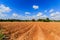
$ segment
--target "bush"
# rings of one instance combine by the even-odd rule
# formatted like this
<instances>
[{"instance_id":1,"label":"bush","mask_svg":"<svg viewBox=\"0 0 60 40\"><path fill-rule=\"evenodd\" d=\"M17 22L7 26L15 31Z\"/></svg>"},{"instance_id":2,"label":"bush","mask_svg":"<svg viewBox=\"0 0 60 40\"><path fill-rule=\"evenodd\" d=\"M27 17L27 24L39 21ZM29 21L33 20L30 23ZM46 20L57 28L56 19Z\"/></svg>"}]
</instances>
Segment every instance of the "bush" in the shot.
<instances>
[{"instance_id":1,"label":"bush","mask_svg":"<svg viewBox=\"0 0 60 40\"><path fill-rule=\"evenodd\" d=\"M32 21L35 21L35 19L32 19Z\"/></svg>"},{"instance_id":2,"label":"bush","mask_svg":"<svg viewBox=\"0 0 60 40\"><path fill-rule=\"evenodd\" d=\"M46 22L50 22L49 18L46 18Z\"/></svg>"},{"instance_id":3,"label":"bush","mask_svg":"<svg viewBox=\"0 0 60 40\"><path fill-rule=\"evenodd\" d=\"M4 36L4 33L3 35L2 30L0 30L0 40L3 40Z\"/></svg>"},{"instance_id":4,"label":"bush","mask_svg":"<svg viewBox=\"0 0 60 40\"><path fill-rule=\"evenodd\" d=\"M4 36L4 34L0 33L0 40L3 40Z\"/></svg>"}]
</instances>

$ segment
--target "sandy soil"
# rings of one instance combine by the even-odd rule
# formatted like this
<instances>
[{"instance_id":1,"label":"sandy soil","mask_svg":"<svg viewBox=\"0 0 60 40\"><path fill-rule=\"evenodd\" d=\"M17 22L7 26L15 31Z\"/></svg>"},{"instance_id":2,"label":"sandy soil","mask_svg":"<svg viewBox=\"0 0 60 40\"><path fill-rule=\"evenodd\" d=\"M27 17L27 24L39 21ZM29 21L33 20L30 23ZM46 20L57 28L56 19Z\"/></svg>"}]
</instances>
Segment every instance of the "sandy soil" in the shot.
<instances>
[{"instance_id":1,"label":"sandy soil","mask_svg":"<svg viewBox=\"0 0 60 40\"><path fill-rule=\"evenodd\" d=\"M2 27L4 31L2 32L7 35L9 36L7 37L11 37L10 38L9 40L60 40L60 22L0 22L0 27Z\"/></svg>"}]
</instances>

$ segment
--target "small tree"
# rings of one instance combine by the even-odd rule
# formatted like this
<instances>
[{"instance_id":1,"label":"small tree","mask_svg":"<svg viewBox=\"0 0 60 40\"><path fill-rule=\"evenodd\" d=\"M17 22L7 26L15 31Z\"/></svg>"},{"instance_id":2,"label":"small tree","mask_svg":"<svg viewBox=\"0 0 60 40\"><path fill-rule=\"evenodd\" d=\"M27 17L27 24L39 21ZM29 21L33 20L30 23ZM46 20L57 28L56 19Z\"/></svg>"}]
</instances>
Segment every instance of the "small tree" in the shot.
<instances>
[{"instance_id":1,"label":"small tree","mask_svg":"<svg viewBox=\"0 0 60 40\"><path fill-rule=\"evenodd\" d=\"M46 18L46 22L49 22L50 21L49 18Z\"/></svg>"},{"instance_id":2,"label":"small tree","mask_svg":"<svg viewBox=\"0 0 60 40\"><path fill-rule=\"evenodd\" d=\"M35 19L32 19L32 21L35 21Z\"/></svg>"}]
</instances>

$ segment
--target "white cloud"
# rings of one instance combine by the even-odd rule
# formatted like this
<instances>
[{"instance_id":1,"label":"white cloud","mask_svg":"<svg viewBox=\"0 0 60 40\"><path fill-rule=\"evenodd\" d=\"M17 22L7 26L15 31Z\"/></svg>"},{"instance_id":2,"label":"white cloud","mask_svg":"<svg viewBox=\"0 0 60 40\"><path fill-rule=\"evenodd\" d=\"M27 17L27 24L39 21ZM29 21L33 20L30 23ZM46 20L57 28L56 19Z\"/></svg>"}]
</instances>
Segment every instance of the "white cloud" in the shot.
<instances>
[{"instance_id":1,"label":"white cloud","mask_svg":"<svg viewBox=\"0 0 60 40\"><path fill-rule=\"evenodd\" d=\"M12 13L12 17L11 15L10 19L21 19L22 20L27 19L27 17L22 15L20 15L17 13Z\"/></svg>"},{"instance_id":2,"label":"white cloud","mask_svg":"<svg viewBox=\"0 0 60 40\"><path fill-rule=\"evenodd\" d=\"M32 14L29 12L25 12L26 15Z\"/></svg>"},{"instance_id":3,"label":"white cloud","mask_svg":"<svg viewBox=\"0 0 60 40\"><path fill-rule=\"evenodd\" d=\"M60 12L54 12L49 15L53 17L60 15Z\"/></svg>"},{"instance_id":4,"label":"white cloud","mask_svg":"<svg viewBox=\"0 0 60 40\"><path fill-rule=\"evenodd\" d=\"M50 16L53 16L51 17L55 16L55 13L51 13Z\"/></svg>"},{"instance_id":5,"label":"white cloud","mask_svg":"<svg viewBox=\"0 0 60 40\"><path fill-rule=\"evenodd\" d=\"M50 9L49 11L50 13L54 11L54 9Z\"/></svg>"},{"instance_id":6,"label":"white cloud","mask_svg":"<svg viewBox=\"0 0 60 40\"><path fill-rule=\"evenodd\" d=\"M54 12L50 14L51 19L58 20L60 20L60 12Z\"/></svg>"},{"instance_id":7,"label":"white cloud","mask_svg":"<svg viewBox=\"0 0 60 40\"><path fill-rule=\"evenodd\" d=\"M6 14L0 14L0 17L4 17L8 15Z\"/></svg>"},{"instance_id":8,"label":"white cloud","mask_svg":"<svg viewBox=\"0 0 60 40\"><path fill-rule=\"evenodd\" d=\"M41 16L44 18L47 18L47 16L45 15Z\"/></svg>"},{"instance_id":9,"label":"white cloud","mask_svg":"<svg viewBox=\"0 0 60 40\"><path fill-rule=\"evenodd\" d=\"M0 19L7 19L7 14L0 14Z\"/></svg>"},{"instance_id":10,"label":"white cloud","mask_svg":"<svg viewBox=\"0 0 60 40\"><path fill-rule=\"evenodd\" d=\"M2 4L0 4L0 13L9 12L12 10L8 7Z\"/></svg>"},{"instance_id":11,"label":"white cloud","mask_svg":"<svg viewBox=\"0 0 60 40\"><path fill-rule=\"evenodd\" d=\"M31 16L31 19L37 19L35 20L40 19L44 19L48 17L45 15L42 14L44 13L38 12L38 14Z\"/></svg>"},{"instance_id":12,"label":"white cloud","mask_svg":"<svg viewBox=\"0 0 60 40\"><path fill-rule=\"evenodd\" d=\"M17 13L13 13L12 15L13 17L17 17L19 15Z\"/></svg>"},{"instance_id":13,"label":"white cloud","mask_svg":"<svg viewBox=\"0 0 60 40\"><path fill-rule=\"evenodd\" d=\"M38 16L42 16L42 13L40 12L36 15Z\"/></svg>"},{"instance_id":14,"label":"white cloud","mask_svg":"<svg viewBox=\"0 0 60 40\"><path fill-rule=\"evenodd\" d=\"M33 5L34 10L35 9L39 9L39 6L37 5Z\"/></svg>"},{"instance_id":15,"label":"white cloud","mask_svg":"<svg viewBox=\"0 0 60 40\"><path fill-rule=\"evenodd\" d=\"M0 19L6 19L7 17L7 12L10 12L12 10L10 8L2 4L0 4Z\"/></svg>"},{"instance_id":16,"label":"white cloud","mask_svg":"<svg viewBox=\"0 0 60 40\"><path fill-rule=\"evenodd\" d=\"M12 13L11 17L8 18L11 19L20 19L21 18L19 14L15 13Z\"/></svg>"},{"instance_id":17,"label":"white cloud","mask_svg":"<svg viewBox=\"0 0 60 40\"><path fill-rule=\"evenodd\" d=\"M43 19L44 19L48 16L42 14L40 11L38 14L29 16L30 15L25 15L25 16L17 14L18 13L13 13L11 17L11 19L18 19L27 20L36 19L36 20L40 18Z\"/></svg>"}]
</instances>

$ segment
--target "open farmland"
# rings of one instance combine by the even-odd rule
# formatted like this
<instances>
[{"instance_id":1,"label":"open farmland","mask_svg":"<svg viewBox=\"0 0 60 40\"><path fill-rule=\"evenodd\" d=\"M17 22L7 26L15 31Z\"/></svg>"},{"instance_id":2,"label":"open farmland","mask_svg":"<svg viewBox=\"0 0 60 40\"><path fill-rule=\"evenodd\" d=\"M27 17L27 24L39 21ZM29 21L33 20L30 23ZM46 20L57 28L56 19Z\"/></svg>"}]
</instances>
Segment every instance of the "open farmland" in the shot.
<instances>
[{"instance_id":1,"label":"open farmland","mask_svg":"<svg viewBox=\"0 0 60 40\"><path fill-rule=\"evenodd\" d=\"M5 40L60 40L60 23L58 22L0 22L0 29L4 30L3 31L3 35L4 34L9 38Z\"/></svg>"}]
</instances>

